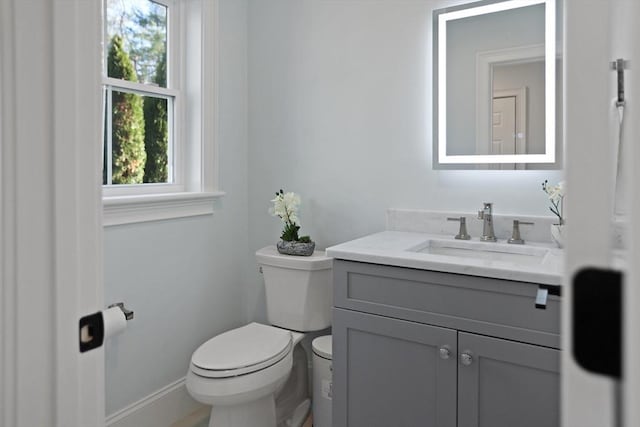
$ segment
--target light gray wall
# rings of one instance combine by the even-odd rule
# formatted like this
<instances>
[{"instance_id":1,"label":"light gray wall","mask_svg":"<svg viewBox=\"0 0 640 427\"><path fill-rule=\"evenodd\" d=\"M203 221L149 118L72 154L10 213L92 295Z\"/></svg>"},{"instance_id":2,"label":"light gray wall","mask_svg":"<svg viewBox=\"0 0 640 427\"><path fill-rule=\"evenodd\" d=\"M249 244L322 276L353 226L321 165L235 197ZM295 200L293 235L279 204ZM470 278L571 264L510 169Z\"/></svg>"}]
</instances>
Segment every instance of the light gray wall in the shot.
<instances>
[{"instance_id":1,"label":"light gray wall","mask_svg":"<svg viewBox=\"0 0 640 427\"><path fill-rule=\"evenodd\" d=\"M136 321L107 347L107 414L113 412L184 376L193 350L212 335L246 322L248 318L265 320L263 283L255 267L254 250L277 241L281 230L280 222L267 213L274 192L281 188L302 194L302 232L311 234L321 248L383 229L386 207L476 211L484 200L495 202L496 213L547 215L547 200L539 185L545 178L555 183L562 174L557 171L436 171L432 169L431 126L431 10L463 2L450 0L220 0L220 188L228 193L217 205L215 216L107 228L105 232L105 284L107 301L126 301L136 312Z\"/></svg>"},{"instance_id":2,"label":"light gray wall","mask_svg":"<svg viewBox=\"0 0 640 427\"><path fill-rule=\"evenodd\" d=\"M219 99L220 113L219 130L220 186L228 194L216 203L214 216L208 216L105 228L105 297L108 302L124 301L136 314L125 333L106 344L106 413L110 414L185 376L192 353L203 342L218 333L247 322L246 287L248 234L247 107L246 0L220 0L220 72Z\"/></svg>"},{"instance_id":3,"label":"light gray wall","mask_svg":"<svg viewBox=\"0 0 640 427\"><path fill-rule=\"evenodd\" d=\"M333 0L249 0L249 251L278 241L280 223L266 213L272 195L278 188L299 192L302 197L302 231L312 236L321 248L384 229L385 209L389 207L477 212L483 201L494 201L496 213L547 215L548 200L539 187L544 178L554 182L562 178L560 171L466 171L432 170L432 40L431 36L432 10L462 2L441 0ZM255 274L249 301L255 319L264 319L262 284Z\"/></svg>"}]
</instances>

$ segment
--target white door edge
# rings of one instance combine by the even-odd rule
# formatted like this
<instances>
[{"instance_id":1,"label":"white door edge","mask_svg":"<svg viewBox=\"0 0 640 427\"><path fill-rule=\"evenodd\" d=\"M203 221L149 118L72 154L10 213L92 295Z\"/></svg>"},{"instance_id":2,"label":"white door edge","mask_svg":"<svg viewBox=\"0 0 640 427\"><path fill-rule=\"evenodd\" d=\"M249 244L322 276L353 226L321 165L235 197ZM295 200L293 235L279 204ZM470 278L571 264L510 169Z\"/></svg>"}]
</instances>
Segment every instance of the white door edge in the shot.
<instances>
[{"instance_id":1,"label":"white door edge","mask_svg":"<svg viewBox=\"0 0 640 427\"><path fill-rule=\"evenodd\" d=\"M0 140L1 207L0 212L0 391L0 425L16 427L49 426L104 426L104 355L102 349L80 355L78 344L78 322L80 317L103 307L100 165L101 111L100 85L100 2L79 0L45 1L0 0L0 46L2 62L0 66L1 111Z\"/></svg>"},{"instance_id":2,"label":"white door edge","mask_svg":"<svg viewBox=\"0 0 640 427\"><path fill-rule=\"evenodd\" d=\"M54 160L56 253L56 317L58 338L56 372L60 374L56 382L57 426L104 426L104 349L100 348L83 354L79 354L77 325L80 317L101 310L104 306L103 296L102 243L101 141L102 137L100 80L101 72L101 1L67 0L55 2L53 11L54 79L54 134L56 151Z\"/></svg>"},{"instance_id":3,"label":"white door edge","mask_svg":"<svg viewBox=\"0 0 640 427\"><path fill-rule=\"evenodd\" d=\"M606 267L610 266L610 227L613 198L609 189L611 170L612 145L606 142L610 140L609 121L612 95L609 90L609 83L612 76L607 66L609 61L611 32L610 23L610 3L603 1L565 0L564 5L564 126L566 149L567 196L565 202L568 232L563 305L562 334L563 340L562 371L562 427L612 427L614 413L613 400L613 381L587 372L578 365L573 357L572 344L571 282L574 274L585 266Z\"/></svg>"},{"instance_id":4,"label":"white door edge","mask_svg":"<svg viewBox=\"0 0 640 427\"><path fill-rule=\"evenodd\" d=\"M628 42L627 47L631 46L630 51L624 53L631 66L625 71L626 99L623 147L626 160L624 172L626 183L623 187L627 190L628 216L629 236L629 259L635 261L629 263L630 269L624 290L624 337L625 349L623 358L625 379L623 387L624 401L623 399L624 427L637 426L640 421L640 406L638 402L640 395L640 364L638 364L636 355L640 354L640 285L640 266L637 261L640 257L640 148L637 143L640 138L640 121L638 117L640 110L640 47L636 41L640 36L640 29L636 24L637 17L640 16L640 2L635 1L622 4L627 8L621 8L618 15L624 28L623 36Z\"/></svg>"}]
</instances>

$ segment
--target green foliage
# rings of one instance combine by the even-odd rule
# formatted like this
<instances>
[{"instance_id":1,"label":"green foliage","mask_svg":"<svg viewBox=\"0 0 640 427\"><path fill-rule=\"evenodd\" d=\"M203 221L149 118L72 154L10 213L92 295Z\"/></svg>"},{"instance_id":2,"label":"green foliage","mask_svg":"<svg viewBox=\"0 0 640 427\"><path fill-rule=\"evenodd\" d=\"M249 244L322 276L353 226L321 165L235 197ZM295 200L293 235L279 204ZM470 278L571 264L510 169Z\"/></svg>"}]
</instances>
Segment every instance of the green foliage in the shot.
<instances>
[{"instance_id":1,"label":"green foliage","mask_svg":"<svg viewBox=\"0 0 640 427\"><path fill-rule=\"evenodd\" d=\"M141 96L113 91L112 128L112 183L119 184L158 183L168 182L168 144L169 140L168 107L168 100L151 96ZM145 3L116 0L107 0L106 12L107 32L111 36L107 68L107 76L115 78L167 87L167 7L151 1ZM103 178L106 184L106 174Z\"/></svg>"},{"instance_id":2,"label":"green foliage","mask_svg":"<svg viewBox=\"0 0 640 427\"><path fill-rule=\"evenodd\" d=\"M167 103L167 99L146 97L144 105L145 137L145 144L147 156L144 175L144 183L162 183L168 181L168 160L167 156L168 150L168 126ZM154 81L161 86L166 86L166 57L163 56L159 64Z\"/></svg>"},{"instance_id":3,"label":"green foliage","mask_svg":"<svg viewBox=\"0 0 640 427\"><path fill-rule=\"evenodd\" d=\"M117 0L107 0L107 31L110 36L119 35L123 40L125 48L133 64L139 82L146 83L153 82L158 70L160 62L166 59L167 17L167 11L165 6L149 1L143 10L137 2ZM164 83L160 85L166 88L166 73Z\"/></svg>"},{"instance_id":4,"label":"green foliage","mask_svg":"<svg viewBox=\"0 0 640 427\"><path fill-rule=\"evenodd\" d=\"M138 10L134 10L134 16L131 18L136 25L129 28L130 36L127 38L131 41L129 52L134 61L135 67L138 74L139 81L144 82L153 82L158 84L162 87L166 87L166 47L167 25L166 12L164 7L158 5L155 7L150 7L146 14ZM159 69L163 69L164 75L158 80Z\"/></svg>"},{"instance_id":5,"label":"green foliage","mask_svg":"<svg viewBox=\"0 0 640 427\"><path fill-rule=\"evenodd\" d=\"M312 241L310 237L311 236L306 235L299 238L298 241L302 243L311 243Z\"/></svg>"},{"instance_id":6,"label":"green foliage","mask_svg":"<svg viewBox=\"0 0 640 427\"><path fill-rule=\"evenodd\" d=\"M300 226L299 226L294 223L286 222L281 237L282 241L299 241L298 232L300 228Z\"/></svg>"},{"instance_id":7,"label":"green foliage","mask_svg":"<svg viewBox=\"0 0 640 427\"><path fill-rule=\"evenodd\" d=\"M113 91L112 103L112 184L135 184L143 182L144 170L146 158L144 134L143 99L140 95ZM130 81L137 81L137 76L128 54L123 48L123 39L119 36L114 36L111 40L107 63L109 76Z\"/></svg>"}]
</instances>

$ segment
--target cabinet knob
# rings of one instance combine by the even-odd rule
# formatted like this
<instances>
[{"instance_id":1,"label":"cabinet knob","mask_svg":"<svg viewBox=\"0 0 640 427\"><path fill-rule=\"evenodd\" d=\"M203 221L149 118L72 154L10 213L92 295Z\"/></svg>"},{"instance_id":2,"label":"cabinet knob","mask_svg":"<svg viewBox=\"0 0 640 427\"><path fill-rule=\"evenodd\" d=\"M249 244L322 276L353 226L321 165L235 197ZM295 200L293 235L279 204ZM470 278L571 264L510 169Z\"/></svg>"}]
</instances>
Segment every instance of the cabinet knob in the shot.
<instances>
[{"instance_id":1,"label":"cabinet knob","mask_svg":"<svg viewBox=\"0 0 640 427\"><path fill-rule=\"evenodd\" d=\"M461 363L465 366L470 366L473 362L473 358L471 352L467 351L465 351L460 355L460 359Z\"/></svg>"},{"instance_id":2,"label":"cabinet knob","mask_svg":"<svg viewBox=\"0 0 640 427\"><path fill-rule=\"evenodd\" d=\"M445 360L450 358L451 351L450 350L448 347L449 346L441 346L439 350L439 354L440 358Z\"/></svg>"}]
</instances>

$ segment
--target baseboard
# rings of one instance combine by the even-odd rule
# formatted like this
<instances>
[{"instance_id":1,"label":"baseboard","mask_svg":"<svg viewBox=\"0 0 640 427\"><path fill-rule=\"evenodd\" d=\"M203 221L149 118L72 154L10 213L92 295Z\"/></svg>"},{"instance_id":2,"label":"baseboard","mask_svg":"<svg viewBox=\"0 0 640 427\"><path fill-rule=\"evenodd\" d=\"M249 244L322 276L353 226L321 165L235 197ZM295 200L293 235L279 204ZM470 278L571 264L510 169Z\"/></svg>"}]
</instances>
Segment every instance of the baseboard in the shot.
<instances>
[{"instance_id":1,"label":"baseboard","mask_svg":"<svg viewBox=\"0 0 640 427\"><path fill-rule=\"evenodd\" d=\"M191 398L186 389L184 377L177 381L168 385L144 398L108 416L105 421L106 427L169 427L178 421L182 419L204 407L204 406Z\"/></svg>"}]
</instances>

